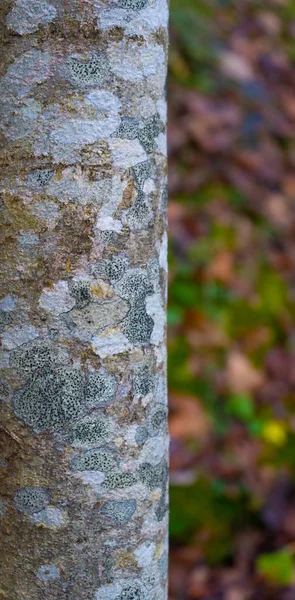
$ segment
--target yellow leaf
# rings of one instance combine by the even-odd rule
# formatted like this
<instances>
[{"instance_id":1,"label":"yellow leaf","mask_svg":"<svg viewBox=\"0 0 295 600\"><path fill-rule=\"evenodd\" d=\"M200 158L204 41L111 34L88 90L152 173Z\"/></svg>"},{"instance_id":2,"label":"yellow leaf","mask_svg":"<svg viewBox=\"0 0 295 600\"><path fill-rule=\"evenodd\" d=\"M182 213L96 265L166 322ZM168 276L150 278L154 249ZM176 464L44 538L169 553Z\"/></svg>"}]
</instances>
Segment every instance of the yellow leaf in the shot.
<instances>
[{"instance_id":1,"label":"yellow leaf","mask_svg":"<svg viewBox=\"0 0 295 600\"><path fill-rule=\"evenodd\" d=\"M281 446L285 443L287 435L284 424L280 422L276 421L269 421L264 424L262 431L262 437L268 442L274 445Z\"/></svg>"}]
</instances>

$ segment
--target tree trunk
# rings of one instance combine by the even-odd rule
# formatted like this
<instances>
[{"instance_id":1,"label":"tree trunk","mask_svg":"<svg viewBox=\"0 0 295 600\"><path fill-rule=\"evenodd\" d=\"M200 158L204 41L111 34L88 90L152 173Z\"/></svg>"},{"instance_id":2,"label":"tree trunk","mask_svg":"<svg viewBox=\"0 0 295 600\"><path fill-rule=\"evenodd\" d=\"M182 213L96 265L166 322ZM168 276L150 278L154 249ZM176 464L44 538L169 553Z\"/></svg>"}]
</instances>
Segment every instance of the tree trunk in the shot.
<instances>
[{"instance_id":1,"label":"tree trunk","mask_svg":"<svg viewBox=\"0 0 295 600\"><path fill-rule=\"evenodd\" d=\"M165 92L167 41L167 0L1 0L3 53L0 86L2 105L2 215L3 219L2 266L5 281L1 304L2 351L2 439L1 470L5 479L1 487L2 551L0 600L165 600L167 596L167 453L168 449L165 362L166 242L166 115Z\"/></svg>"}]
</instances>

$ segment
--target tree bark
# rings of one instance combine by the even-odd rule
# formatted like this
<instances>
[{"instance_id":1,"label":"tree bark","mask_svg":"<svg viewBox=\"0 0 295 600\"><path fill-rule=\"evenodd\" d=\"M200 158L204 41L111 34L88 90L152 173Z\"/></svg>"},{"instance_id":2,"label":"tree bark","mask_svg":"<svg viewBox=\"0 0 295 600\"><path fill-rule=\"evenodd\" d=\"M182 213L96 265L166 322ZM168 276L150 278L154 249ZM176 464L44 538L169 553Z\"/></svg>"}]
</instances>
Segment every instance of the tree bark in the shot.
<instances>
[{"instance_id":1,"label":"tree bark","mask_svg":"<svg viewBox=\"0 0 295 600\"><path fill-rule=\"evenodd\" d=\"M1 519L2 563L0 600L163 600L167 598L167 510L168 448L166 392L165 318L166 290L166 116L165 87L167 44L167 0L1 0L3 54L0 80L2 153L1 174L3 234L1 268L5 283L0 305L2 334L1 433Z\"/></svg>"}]
</instances>

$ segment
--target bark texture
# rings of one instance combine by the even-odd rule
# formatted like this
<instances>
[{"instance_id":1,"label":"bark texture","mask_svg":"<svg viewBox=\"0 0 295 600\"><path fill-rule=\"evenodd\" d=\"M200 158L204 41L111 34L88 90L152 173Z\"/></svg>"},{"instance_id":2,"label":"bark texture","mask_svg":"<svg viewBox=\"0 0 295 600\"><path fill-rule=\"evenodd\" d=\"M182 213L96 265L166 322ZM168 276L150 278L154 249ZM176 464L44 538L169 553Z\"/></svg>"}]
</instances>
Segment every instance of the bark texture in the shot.
<instances>
[{"instance_id":1,"label":"bark texture","mask_svg":"<svg viewBox=\"0 0 295 600\"><path fill-rule=\"evenodd\" d=\"M3 55L0 78L2 155L1 174L3 236L1 264L5 283L0 308L2 337L1 426L1 519L2 563L0 600L165 600L167 596L167 428L165 346L166 261L166 116L165 87L167 40L167 0L1 0Z\"/></svg>"}]
</instances>

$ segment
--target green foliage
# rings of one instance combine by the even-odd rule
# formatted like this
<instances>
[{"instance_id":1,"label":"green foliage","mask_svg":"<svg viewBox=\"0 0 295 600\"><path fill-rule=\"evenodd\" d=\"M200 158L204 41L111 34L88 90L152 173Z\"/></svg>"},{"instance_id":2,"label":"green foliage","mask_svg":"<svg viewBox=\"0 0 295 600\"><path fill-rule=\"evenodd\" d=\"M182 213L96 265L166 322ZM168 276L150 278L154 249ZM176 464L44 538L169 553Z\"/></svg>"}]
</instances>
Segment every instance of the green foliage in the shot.
<instances>
[{"instance_id":1,"label":"green foliage","mask_svg":"<svg viewBox=\"0 0 295 600\"><path fill-rule=\"evenodd\" d=\"M253 400L251 396L247 394L235 394L230 396L229 397L227 403L227 408L229 415L230 415L245 422L251 422L253 418L255 413Z\"/></svg>"},{"instance_id":2,"label":"green foliage","mask_svg":"<svg viewBox=\"0 0 295 600\"><path fill-rule=\"evenodd\" d=\"M293 556L287 548L293 544L292 521L295 487L294 376L295 359L294 346L295 297L294 292L294 211L295 189L293 150L294 101L292 95L293 75L295 11L292 2L270 2L265 6L255 0L240 4L231 0L171 0L170 98L172 139L177 141L170 154L172 196L170 235L169 346L169 385L182 420L190 422L191 437L176 440L175 463L172 450L172 466L178 473L189 468L194 478L194 465L198 465L198 480L189 486L173 485L171 489L171 536L179 544L194 544L205 563L219 564L212 577L218 581L219 573L232 559L238 572L234 553L244 536L247 549L249 531L261 541L248 552L247 577L250 583L249 598L279 598L276 585L290 585L290 594L295 594ZM193 400L209 422L207 435L191 426L194 413ZM227 591L218 588L202 590L204 596L225 596ZM186 416L182 401L187 395L192 407ZM253 566L262 547L265 553L258 557L254 575ZM286 492L280 481L282 477L287 479ZM257 592L257 571L262 577ZM283 519L280 513L282 504L286 509ZM270 554L271 548L286 548ZM269 523L268 510L269 502L272 516Z\"/></svg>"},{"instance_id":3,"label":"green foliage","mask_svg":"<svg viewBox=\"0 0 295 600\"><path fill-rule=\"evenodd\" d=\"M193 539L197 539L204 552L207 559L210 563L217 563L231 554L234 529L239 526L246 516L251 519L251 511L246 493L242 488L237 487L234 494L227 493L226 488L222 482L218 480L212 483L200 476L195 483L189 486L171 486L170 495L171 499L170 530L171 539L186 542ZM201 533L205 526L209 538L205 542L201 542Z\"/></svg>"},{"instance_id":4,"label":"green foliage","mask_svg":"<svg viewBox=\"0 0 295 600\"><path fill-rule=\"evenodd\" d=\"M286 585L290 584L294 573L294 558L292 553L287 549L283 549L275 552L263 554L259 556L256 562L256 567L259 573L264 576L266 580L270 583L281 585Z\"/></svg>"}]
</instances>

